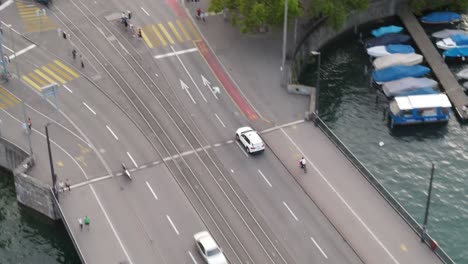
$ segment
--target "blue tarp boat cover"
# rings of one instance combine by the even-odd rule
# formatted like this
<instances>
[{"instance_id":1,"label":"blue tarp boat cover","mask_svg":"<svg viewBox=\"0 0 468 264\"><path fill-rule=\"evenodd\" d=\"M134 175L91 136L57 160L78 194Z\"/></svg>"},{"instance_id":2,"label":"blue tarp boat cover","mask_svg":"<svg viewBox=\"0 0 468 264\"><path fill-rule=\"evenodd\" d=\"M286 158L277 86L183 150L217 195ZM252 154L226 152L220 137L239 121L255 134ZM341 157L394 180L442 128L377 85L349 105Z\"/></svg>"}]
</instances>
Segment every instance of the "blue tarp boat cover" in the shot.
<instances>
[{"instance_id":1,"label":"blue tarp boat cover","mask_svg":"<svg viewBox=\"0 0 468 264\"><path fill-rule=\"evenodd\" d=\"M446 57L467 57L468 55L468 48L452 48L454 49L447 50L443 52L443 56Z\"/></svg>"},{"instance_id":2,"label":"blue tarp boat cover","mask_svg":"<svg viewBox=\"0 0 468 264\"><path fill-rule=\"evenodd\" d=\"M394 54L395 53L399 53L406 54L415 53L415 51L413 47L409 45L399 44L389 44L391 45L387 45L386 48L387 52Z\"/></svg>"},{"instance_id":3,"label":"blue tarp boat cover","mask_svg":"<svg viewBox=\"0 0 468 264\"><path fill-rule=\"evenodd\" d=\"M435 80L423 77L421 78L408 77L392 81L386 82L382 85L382 90L387 97L399 96L403 94L407 93L411 91L423 88L429 88L433 89L437 88L438 84Z\"/></svg>"},{"instance_id":4,"label":"blue tarp boat cover","mask_svg":"<svg viewBox=\"0 0 468 264\"><path fill-rule=\"evenodd\" d=\"M458 21L462 20L461 19L461 15L457 13L453 12L449 12L443 11L441 12L433 12L425 16L421 17L421 22L426 23L435 24L450 23Z\"/></svg>"},{"instance_id":5,"label":"blue tarp boat cover","mask_svg":"<svg viewBox=\"0 0 468 264\"><path fill-rule=\"evenodd\" d=\"M376 71L374 71L372 75L374 82L381 83L395 80L407 77L421 77L429 73L430 69L427 67L419 65L409 66L405 66L399 65L401 66L395 66Z\"/></svg>"},{"instance_id":6,"label":"blue tarp boat cover","mask_svg":"<svg viewBox=\"0 0 468 264\"><path fill-rule=\"evenodd\" d=\"M366 47L372 47L381 45L398 44L406 43L410 40L410 36L406 35L407 34L395 33L390 33L376 38L370 39L366 41Z\"/></svg>"},{"instance_id":7,"label":"blue tarp boat cover","mask_svg":"<svg viewBox=\"0 0 468 264\"><path fill-rule=\"evenodd\" d=\"M455 42L457 46L463 46L468 45L468 35L458 34L451 37L451 39Z\"/></svg>"},{"instance_id":8,"label":"blue tarp boat cover","mask_svg":"<svg viewBox=\"0 0 468 264\"><path fill-rule=\"evenodd\" d=\"M430 87L424 87L426 88L420 88L413 90L408 91L400 94L397 96L405 96L416 95L433 94L437 94L441 92Z\"/></svg>"},{"instance_id":9,"label":"blue tarp boat cover","mask_svg":"<svg viewBox=\"0 0 468 264\"><path fill-rule=\"evenodd\" d=\"M395 26L396 25L391 25L389 26L384 26L377 29L372 30L371 32L374 37L379 37L389 33L400 33L403 29L403 27Z\"/></svg>"}]
</instances>

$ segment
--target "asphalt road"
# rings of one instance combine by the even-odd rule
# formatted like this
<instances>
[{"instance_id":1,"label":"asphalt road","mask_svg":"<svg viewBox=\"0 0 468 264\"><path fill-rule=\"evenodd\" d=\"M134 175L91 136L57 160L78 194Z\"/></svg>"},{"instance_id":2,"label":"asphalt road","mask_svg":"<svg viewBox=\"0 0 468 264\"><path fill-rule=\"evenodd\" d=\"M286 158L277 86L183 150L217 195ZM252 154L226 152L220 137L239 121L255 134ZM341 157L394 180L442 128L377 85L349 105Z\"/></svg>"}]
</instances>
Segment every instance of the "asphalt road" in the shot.
<instances>
[{"instance_id":1,"label":"asphalt road","mask_svg":"<svg viewBox=\"0 0 468 264\"><path fill-rule=\"evenodd\" d=\"M68 170L76 171L71 181L75 185L72 191L61 195L61 204L74 236L89 263L112 263L126 260L132 263L202 263L193 243L193 234L207 228L217 240L231 263L362 263L359 258L309 197L302 190L282 161L268 149L262 155L248 156L233 138L235 129L253 122L264 122L263 126L269 125L258 116L249 114L255 107L245 99L239 99L230 85L219 81L222 68L212 62L196 30L175 1L71 1L55 1L48 16L72 37L65 41L54 32L30 35L40 46L21 56L21 73L28 74L58 59L79 75L59 90L58 103L63 114L59 119L63 132L54 131L52 139L72 154L63 156L64 164L58 172L65 175ZM145 30L145 39L134 38L118 21L122 10L132 10L132 24ZM29 102L35 110L53 117L54 109L34 91ZM90 230L80 230L76 220L88 213L93 221ZM133 180L120 176L122 161L131 169ZM78 61L71 59L70 52L75 47L86 65L83 69ZM43 124L51 121L37 114L33 118ZM150 36L156 27L164 37L166 45L158 35ZM41 140L33 138L35 144L44 144ZM26 97L35 87L23 92ZM178 37L173 28L180 28ZM191 34L191 40L182 40Z\"/></svg>"}]
</instances>

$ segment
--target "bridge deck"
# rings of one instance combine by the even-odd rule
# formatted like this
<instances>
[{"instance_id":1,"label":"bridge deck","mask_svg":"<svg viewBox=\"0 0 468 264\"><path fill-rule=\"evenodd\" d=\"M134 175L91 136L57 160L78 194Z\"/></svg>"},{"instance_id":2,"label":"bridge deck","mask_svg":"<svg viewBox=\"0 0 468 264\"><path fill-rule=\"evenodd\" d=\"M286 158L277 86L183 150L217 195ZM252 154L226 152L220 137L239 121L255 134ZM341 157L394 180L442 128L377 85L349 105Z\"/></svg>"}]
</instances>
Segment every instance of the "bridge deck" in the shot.
<instances>
[{"instance_id":1,"label":"bridge deck","mask_svg":"<svg viewBox=\"0 0 468 264\"><path fill-rule=\"evenodd\" d=\"M463 110L463 106L468 104L468 96L464 93L463 89L454 76L426 33L421 25L414 15L408 10L407 9L400 11L399 16L402 21L427 62L432 69L436 77L439 81L443 89L449 98L453 105L454 111L459 118L463 121L468 120L468 113Z\"/></svg>"}]
</instances>

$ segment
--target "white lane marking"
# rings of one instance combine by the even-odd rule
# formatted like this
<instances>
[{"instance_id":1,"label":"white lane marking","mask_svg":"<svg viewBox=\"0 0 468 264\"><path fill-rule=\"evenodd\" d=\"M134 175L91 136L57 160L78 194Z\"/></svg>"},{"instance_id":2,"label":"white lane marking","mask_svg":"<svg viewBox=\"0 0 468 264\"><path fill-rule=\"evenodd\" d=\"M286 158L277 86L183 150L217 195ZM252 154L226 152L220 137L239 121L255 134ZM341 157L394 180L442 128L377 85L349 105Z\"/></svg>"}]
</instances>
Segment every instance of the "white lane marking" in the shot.
<instances>
[{"instance_id":1,"label":"white lane marking","mask_svg":"<svg viewBox=\"0 0 468 264\"><path fill-rule=\"evenodd\" d=\"M126 153L133 163L135 167L138 167L137 163L135 161L132 156L131 156L129 152L126 152Z\"/></svg>"},{"instance_id":2,"label":"white lane marking","mask_svg":"<svg viewBox=\"0 0 468 264\"><path fill-rule=\"evenodd\" d=\"M327 260L328 258L327 256L318 244L314 239L315 238L310 237L310 238L322 254Z\"/></svg>"},{"instance_id":3,"label":"white lane marking","mask_svg":"<svg viewBox=\"0 0 468 264\"><path fill-rule=\"evenodd\" d=\"M207 102L207 100L196 83L186 67L178 55L179 54L175 54L175 55L182 66L192 82L195 86L199 92L204 101ZM173 46L171 44L171 48L174 53L176 52Z\"/></svg>"},{"instance_id":4,"label":"white lane marking","mask_svg":"<svg viewBox=\"0 0 468 264\"><path fill-rule=\"evenodd\" d=\"M178 236L179 234L179 232L169 216L170 215L166 215L167 218L171 225L175 231Z\"/></svg>"},{"instance_id":5,"label":"white lane marking","mask_svg":"<svg viewBox=\"0 0 468 264\"><path fill-rule=\"evenodd\" d=\"M188 251L188 253L194 263L195 264L199 264L197 262L190 251Z\"/></svg>"},{"instance_id":6,"label":"white lane marking","mask_svg":"<svg viewBox=\"0 0 468 264\"><path fill-rule=\"evenodd\" d=\"M242 147L238 141L237 140L237 144L246 157L249 157L247 153L243 147Z\"/></svg>"},{"instance_id":7,"label":"white lane marking","mask_svg":"<svg viewBox=\"0 0 468 264\"><path fill-rule=\"evenodd\" d=\"M283 201L283 205L287 208L290 213L294 218L297 222L298 220L298 218L296 216L286 203L286 202Z\"/></svg>"},{"instance_id":8,"label":"white lane marking","mask_svg":"<svg viewBox=\"0 0 468 264\"><path fill-rule=\"evenodd\" d=\"M8 59L11 60L15 59L15 57L23 54L32 49L36 47L36 46L37 45L33 44L29 46L9 56Z\"/></svg>"},{"instance_id":9,"label":"white lane marking","mask_svg":"<svg viewBox=\"0 0 468 264\"><path fill-rule=\"evenodd\" d=\"M14 53L14 51L6 46L4 45L2 45L3 47L4 48L10 52L10 53Z\"/></svg>"},{"instance_id":10,"label":"white lane marking","mask_svg":"<svg viewBox=\"0 0 468 264\"><path fill-rule=\"evenodd\" d=\"M154 165L156 165L160 163L159 161L155 161L151 163Z\"/></svg>"},{"instance_id":11,"label":"white lane marking","mask_svg":"<svg viewBox=\"0 0 468 264\"><path fill-rule=\"evenodd\" d=\"M228 144L230 144L234 142L234 140L229 140L225 142Z\"/></svg>"},{"instance_id":12,"label":"white lane marking","mask_svg":"<svg viewBox=\"0 0 468 264\"><path fill-rule=\"evenodd\" d=\"M116 135L107 124L106 127L114 137L117 141L118 139L118 137Z\"/></svg>"},{"instance_id":13,"label":"white lane marking","mask_svg":"<svg viewBox=\"0 0 468 264\"><path fill-rule=\"evenodd\" d=\"M303 123L306 121L304 120L299 120L295 121L277 126L267 129L264 130L259 132L259 134L262 134L270 132L276 130L286 127L293 126L298 124Z\"/></svg>"},{"instance_id":14,"label":"white lane marking","mask_svg":"<svg viewBox=\"0 0 468 264\"><path fill-rule=\"evenodd\" d=\"M73 92L70 88L65 85L61 85L71 93L73 93Z\"/></svg>"},{"instance_id":15,"label":"white lane marking","mask_svg":"<svg viewBox=\"0 0 468 264\"><path fill-rule=\"evenodd\" d=\"M259 168L258 171L259 173L267 183L269 186L270 187L272 187L271 183L270 183L266 177L261 171Z\"/></svg>"},{"instance_id":16,"label":"white lane marking","mask_svg":"<svg viewBox=\"0 0 468 264\"><path fill-rule=\"evenodd\" d=\"M215 145L214 143L214 147L218 147L222 145L220 143L216 143Z\"/></svg>"},{"instance_id":17,"label":"white lane marking","mask_svg":"<svg viewBox=\"0 0 468 264\"><path fill-rule=\"evenodd\" d=\"M385 246L372 231L365 223L362 219L352 208L345 200L335 188L326 178L318 168L306 157L302 151L298 146L286 132L281 128L280 129L291 142L299 151L306 159L307 161L314 169L326 183L329 187L337 196L341 201L356 218L362 225L371 235L374 239L379 244L395 263L400 264L397 260Z\"/></svg>"},{"instance_id":18,"label":"white lane marking","mask_svg":"<svg viewBox=\"0 0 468 264\"><path fill-rule=\"evenodd\" d=\"M188 95L191 99L194 104L196 104L196 102L189 91L189 88L187 84L186 84L181 80L180 79L181 88L186 91Z\"/></svg>"},{"instance_id":19,"label":"white lane marking","mask_svg":"<svg viewBox=\"0 0 468 264\"><path fill-rule=\"evenodd\" d=\"M95 115L96 115L96 112L84 102L83 103L88 109L90 111Z\"/></svg>"},{"instance_id":20,"label":"white lane marking","mask_svg":"<svg viewBox=\"0 0 468 264\"><path fill-rule=\"evenodd\" d=\"M183 50L172 52L167 53L159 55L154 56L155 59L160 59L162 58L174 56L182 54L194 52L198 51L198 48L192 48L184 50Z\"/></svg>"},{"instance_id":21,"label":"white lane marking","mask_svg":"<svg viewBox=\"0 0 468 264\"><path fill-rule=\"evenodd\" d=\"M150 15L143 7L140 7L144 13L146 13L147 16L151 16Z\"/></svg>"},{"instance_id":22,"label":"white lane marking","mask_svg":"<svg viewBox=\"0 0 468 264\"><path fill-rule=\"evenodd\" d=\"M223 127L226 128L225 124L223 123L219 116L215 113L214 114Z\"/></svg>"},{"instance_id":23,"label":"white lane marking","mask_svg":"<svg viewBox=\"0 0 468 264\"><path fill-rule=\"evenodd\" d=\"M143 169L147 168L147 165L142 165L142 167L141 165L139 169Z\"/></svg>"},{"instance_id":24,"label":"white lane marking","mask_svg":"<svg viewBox=\"0 0 468 264\"><path fill-rule=\"evenodd\" d=\"M149 183L146 181L146 184L150 191L153 195L156 200L159 200L156 194L153 190Z\"/></svg>"}]
</instances>

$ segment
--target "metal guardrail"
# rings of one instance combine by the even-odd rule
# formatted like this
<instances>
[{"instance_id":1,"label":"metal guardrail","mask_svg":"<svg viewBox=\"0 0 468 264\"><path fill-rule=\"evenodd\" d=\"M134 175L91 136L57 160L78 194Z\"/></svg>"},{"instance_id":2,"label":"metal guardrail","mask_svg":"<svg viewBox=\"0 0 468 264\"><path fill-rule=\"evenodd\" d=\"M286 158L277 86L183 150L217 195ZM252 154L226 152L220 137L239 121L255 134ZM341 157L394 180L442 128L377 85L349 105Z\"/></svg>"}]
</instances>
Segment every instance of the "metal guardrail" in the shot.
<instances>
[{"instance_id":1,"label":"metal guardrail","mask_svg":"<svg viewBox=\"0 0 468 264\"><path fill-rule=\"evenodd\" d=\"M63 220L64 219L64 214L59 203L54 194L52 187L50 187L51 196L53 199L53 203L54 201L55 208L58 208L58 211L66 229L74 245L78 255L81 261L81 263L86 264L86 262L83 256L83 254L79 246L76 242L75 237L74 237L70 227L67 222Z\"/></svg>"},{"instance_id":2,"label":"metal guardrail","mask_svg":"<svg viewBox=\"0 0 468 264\"><path fill-rule=\"evenodd\" d=\"M417 222L395 198L391 194L373 175L345 145L319 117L314 116L314 121L316 124L337 147L360 172L368 181L405 221L413 230L421 239L422 227ZM431 236L426 233L423 239L425 244L430 247L443 263L448 264L456 264L441 247L437 245L436 241Z\"/></svg>"}]
</instances>

